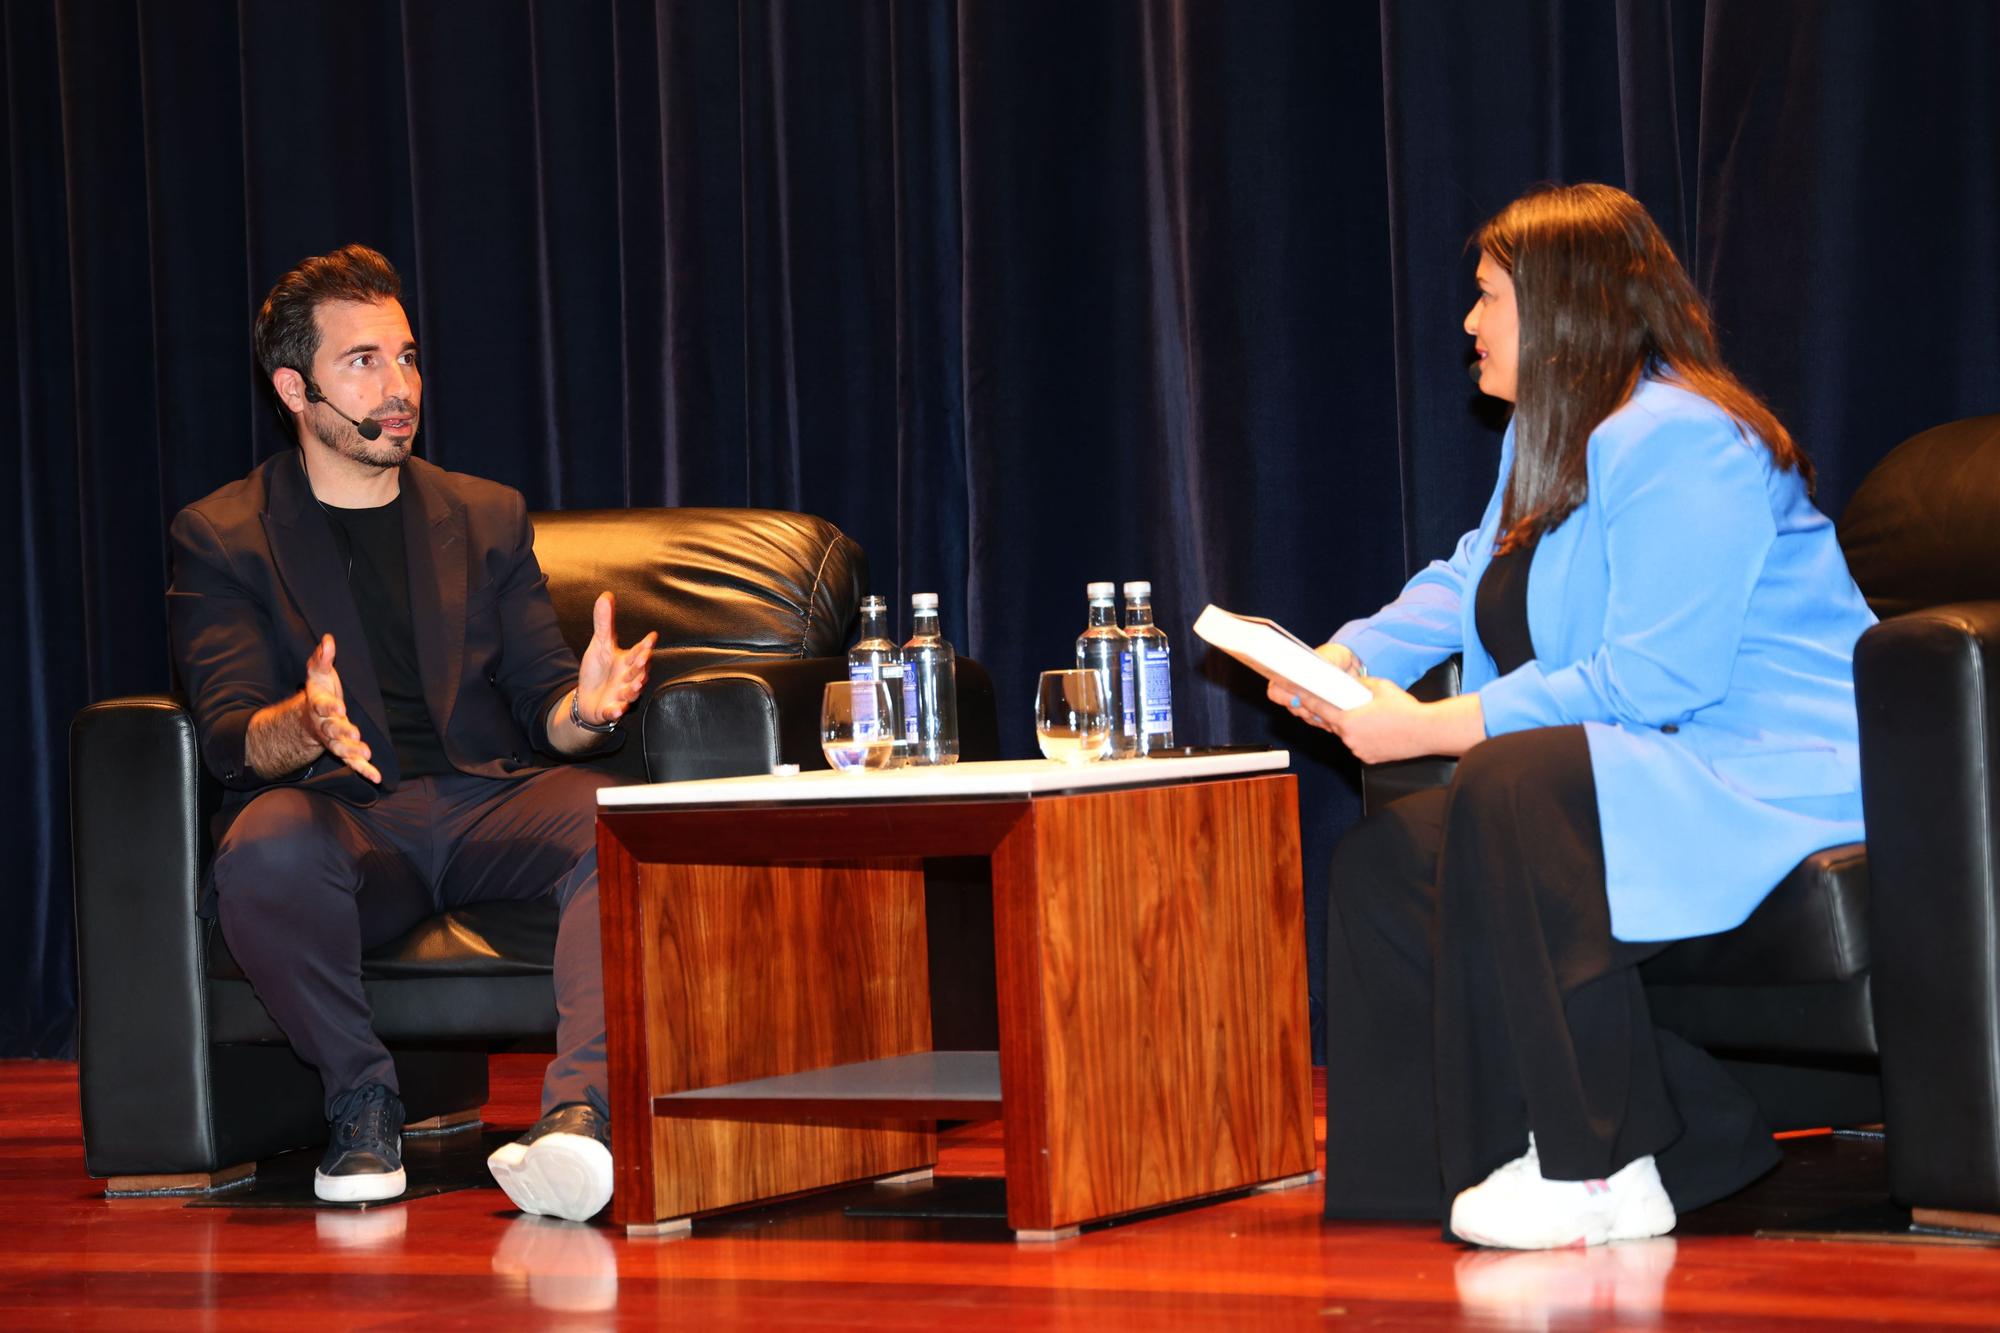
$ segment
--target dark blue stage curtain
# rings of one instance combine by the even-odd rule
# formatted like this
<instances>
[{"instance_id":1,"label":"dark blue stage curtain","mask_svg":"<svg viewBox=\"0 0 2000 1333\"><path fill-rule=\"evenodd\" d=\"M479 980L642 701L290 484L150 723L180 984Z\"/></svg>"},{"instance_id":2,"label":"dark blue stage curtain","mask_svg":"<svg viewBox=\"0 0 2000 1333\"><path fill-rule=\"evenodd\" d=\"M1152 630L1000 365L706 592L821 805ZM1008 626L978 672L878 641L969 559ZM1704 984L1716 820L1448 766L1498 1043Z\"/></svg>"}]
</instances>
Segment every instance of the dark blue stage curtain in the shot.
<instances>
[{"instance_id":1,"label":"dark blue stage curtain","mask_svg":"<svg viewBox=\"0 0 2000 1333\"><path fill-rule=\"evenodd\" d=\"M1244 673L1204 660L1186 628L1205 601L1274 615L1313 636L1376 604L1472 521L1491 480L1498 421L1472 401L1459 323L1471 294L1465 238L1481 218L1539 179L1621 182L1652 206L1718 305L1730 357L1815 452L1830 509L1893 442L1927 424L2000 407L2000 146L1990 71L2000 66L2000 22L1985 0L1897 5L1388 0L1379 9L1309 0L1090 2L443 0L6 0L0 12L4 387L17 473L18 576L4 586L9 747L0 853L0 1054L65 1053L74 1017L65 752L68 720L89 699L167 687L165 526L171 514L284 444L254 379L247 326L268 284L298 257L362 239L400 265L428 369L427 456L522 488L534 507L753 503L820 512L866 546L880 593L940 592L949 637L993 668L1011 752L1030 753L1033 674L1068 659L1089 578L1148 578L1175 649L1179 734L1188 741L1273 741L1293 747L1303 786L1310 938L1318 959L1324 858L1357 804L1339 747L1276 716Z\"/></svg>"}]
</instances>

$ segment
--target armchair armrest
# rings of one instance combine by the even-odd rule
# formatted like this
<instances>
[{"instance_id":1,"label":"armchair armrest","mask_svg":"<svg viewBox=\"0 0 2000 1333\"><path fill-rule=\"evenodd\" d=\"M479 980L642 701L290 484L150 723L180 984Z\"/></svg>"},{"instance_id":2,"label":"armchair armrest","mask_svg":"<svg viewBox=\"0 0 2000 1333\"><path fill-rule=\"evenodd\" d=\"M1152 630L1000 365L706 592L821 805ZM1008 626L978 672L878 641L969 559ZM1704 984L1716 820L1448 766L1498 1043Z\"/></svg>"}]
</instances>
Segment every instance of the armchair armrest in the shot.
<instances>
[{"instance_id":1,"label":"armchair armrest","mask_svg":"<svg viewBox=\"0 0 2000 1333\"><path fill-rule=\"evenodd\" d=\"M202 768L192 718L176 698L136 696L96 703L79 712L71 728L71 813L80 994L79 1077L87 1168L95 1176L187 1169L183 1164L147 1160L150 1144L210 1142L206 1069L206 1013L198 900L205 842Z\"/></svg>"},{"instance_id":2,"label":"armchair armrest","mask_svg":"<svg viewBox=\"0 0 2000 1333\"><path fill-rule=\"evenodd\" d=\"M1363 815L1372 813L1392 801L1416 792L1448 785L1455 771L1457 759L1445 757L1423 757L1385 764L1364 765L1362 769ZM1431 703L1460 693L1460 658L1453 656L1430 670L1411 687L1411 694L1419 700Z\"/></svg>"},{"instance_id":3,"label":"armchair armrest","mask_svg":"<svg viewBox=\"0 0 2000 1333\"><path fill-rule=\"evenodd\" d=\"M2000 601L1945 604L1885 621L1861 636L1855 658L1864 808L1872 888L1870 910L1874 1007L1878 1033L1893 1197L1914 1206L2000 1212L2000 949L2000 847L1995 841L1994 783L2000 772Z\"/></svg>"},{"instance_id":4,"label":"armchair armrest","mask_svg":"<svg viewBox=\"0 0 2000 1333\"><path fill-rule=\"evenodd\" d=\"M765 774L776 764L798 764L803 770L827 767L819 746L818 725L824 684L846 677L846 658L832 656L813 658L767 658L701 669L661 684L646 698L640 723L646 775L651 782ZM956 665L962 759L997 758L998 748L993 689L988 675L978 662L961 656Z\"/></svg>"},{"instance_id":5,"label":"armchair armrest","mask_svg":"<svg viewBox=\"0 0 2000 1333\"><path fill-rule=\"evenodd\" d=\"M793 763L805 768L825 767L817 736L823 685L846 676L845 657L829 657L756 659L697 670L656 686L645 701L641 727L646 776L651 782L767 774L775 764Z\"/></svg>"}]
</instances>

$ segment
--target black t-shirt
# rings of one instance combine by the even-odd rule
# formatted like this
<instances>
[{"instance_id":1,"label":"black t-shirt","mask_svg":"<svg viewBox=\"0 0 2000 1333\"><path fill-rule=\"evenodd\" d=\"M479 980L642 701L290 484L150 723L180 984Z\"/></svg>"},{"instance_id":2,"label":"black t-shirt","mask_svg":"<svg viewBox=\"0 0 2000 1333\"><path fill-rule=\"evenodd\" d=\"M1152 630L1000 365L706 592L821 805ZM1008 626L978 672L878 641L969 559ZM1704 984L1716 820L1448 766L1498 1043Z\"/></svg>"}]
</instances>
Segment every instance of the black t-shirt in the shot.
<instances>
[{"instance_id":1,"label":"black t-shirt","mask_svg":"<svg viewBox=\"0 0 2000 1333\"><path fill-rule=\"evenodd\" d=\"M1540 536L1490 561L1475 592L1475 623L1480 640L1494 660L1498 674L1507 674L1536 657L1528 619L1528 589L1532 560Z\"/></svg>"},{"instance_id":2,"label":"black t-shirt","mask_svg":"<svg viewBox=\"0 0 2000 1333\"><path fill-rule=\"evenodd\" d=\"M367 509L324 507L339 551L347 563L349 583L379 683L400 774L404 778L452 772L425 701L414 636L402 507L402 495L385 505Z\"/></svg>"}]
</instances>

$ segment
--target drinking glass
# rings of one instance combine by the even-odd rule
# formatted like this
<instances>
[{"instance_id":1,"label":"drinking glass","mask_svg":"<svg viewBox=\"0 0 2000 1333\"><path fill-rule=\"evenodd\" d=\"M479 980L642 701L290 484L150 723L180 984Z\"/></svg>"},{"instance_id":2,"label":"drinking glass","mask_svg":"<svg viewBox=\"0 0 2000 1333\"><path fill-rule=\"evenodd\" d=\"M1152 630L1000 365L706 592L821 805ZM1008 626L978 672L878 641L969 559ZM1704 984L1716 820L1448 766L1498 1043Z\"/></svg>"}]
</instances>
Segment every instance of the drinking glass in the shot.
<instances>
[{"instance_id":1,"label":"drinking glass","mask_svg":"<svg viewBox=\"0 0 2000 1333\"><path fill-rule=\"evenodd\" d=\"M825 685L821 714L820 736L822 751L831 766L844 772L862 772L892 767L896 749L893 723L895 716L887 682L878 680L838 680Z\"/></svg>"},{"instance_id":2,"label":"drinking glass","mask_svg":"<svg viewBox=\"0 0 2000 1333\"><path fill-rule=\"evenodd\" d=\"M1099 673L1088 668L1045 671L1040 675L1035 721L1040 749L1047 758L1071 764L1082 764L1103 757L1109 749L1113 727L1108 702Z\"/></svg>"}]
</instances>

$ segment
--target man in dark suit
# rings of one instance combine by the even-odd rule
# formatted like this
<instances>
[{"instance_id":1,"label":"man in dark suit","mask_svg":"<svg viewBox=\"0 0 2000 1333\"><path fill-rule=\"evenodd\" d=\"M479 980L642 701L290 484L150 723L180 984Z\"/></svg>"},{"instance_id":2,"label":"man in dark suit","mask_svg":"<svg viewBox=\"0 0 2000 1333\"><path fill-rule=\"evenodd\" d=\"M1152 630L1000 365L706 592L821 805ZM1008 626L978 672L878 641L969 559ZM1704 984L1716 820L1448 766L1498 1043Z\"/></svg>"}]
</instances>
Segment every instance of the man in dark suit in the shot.
<instances>
[{"instance_id":1,"label":"man in dark suit","mask_svg":"<svg viewBox=\"0 0 2000 1333\"><path fill-rule=\"evenodd\" d=\"M545 1078L542 1121L490 1159L495 1176L523 1210L584 1219L602 1208L611 1191L594 827L599 772L546 761L587 757L616 743L617 723L642 690L655 635L620 650L608 591L595 606L594 636L580 663L560 636L519 493L411 457L423 397L418 358L394 268L377 252L353 245L303 262L275 285L255 320L256 354L299 445L181 512L174 521L170 630L206 764L227 789L203 912L216 912L232 953L295 1050L321 1073L332 1134L315 1188L328 1201L376 1200L402 1193L401 1106L393 1061L373 1032L359 974L360 954L441 910L477 901L555 895L562 907L557 951L558 1053Z\"/></svg>"}]
</instances>

